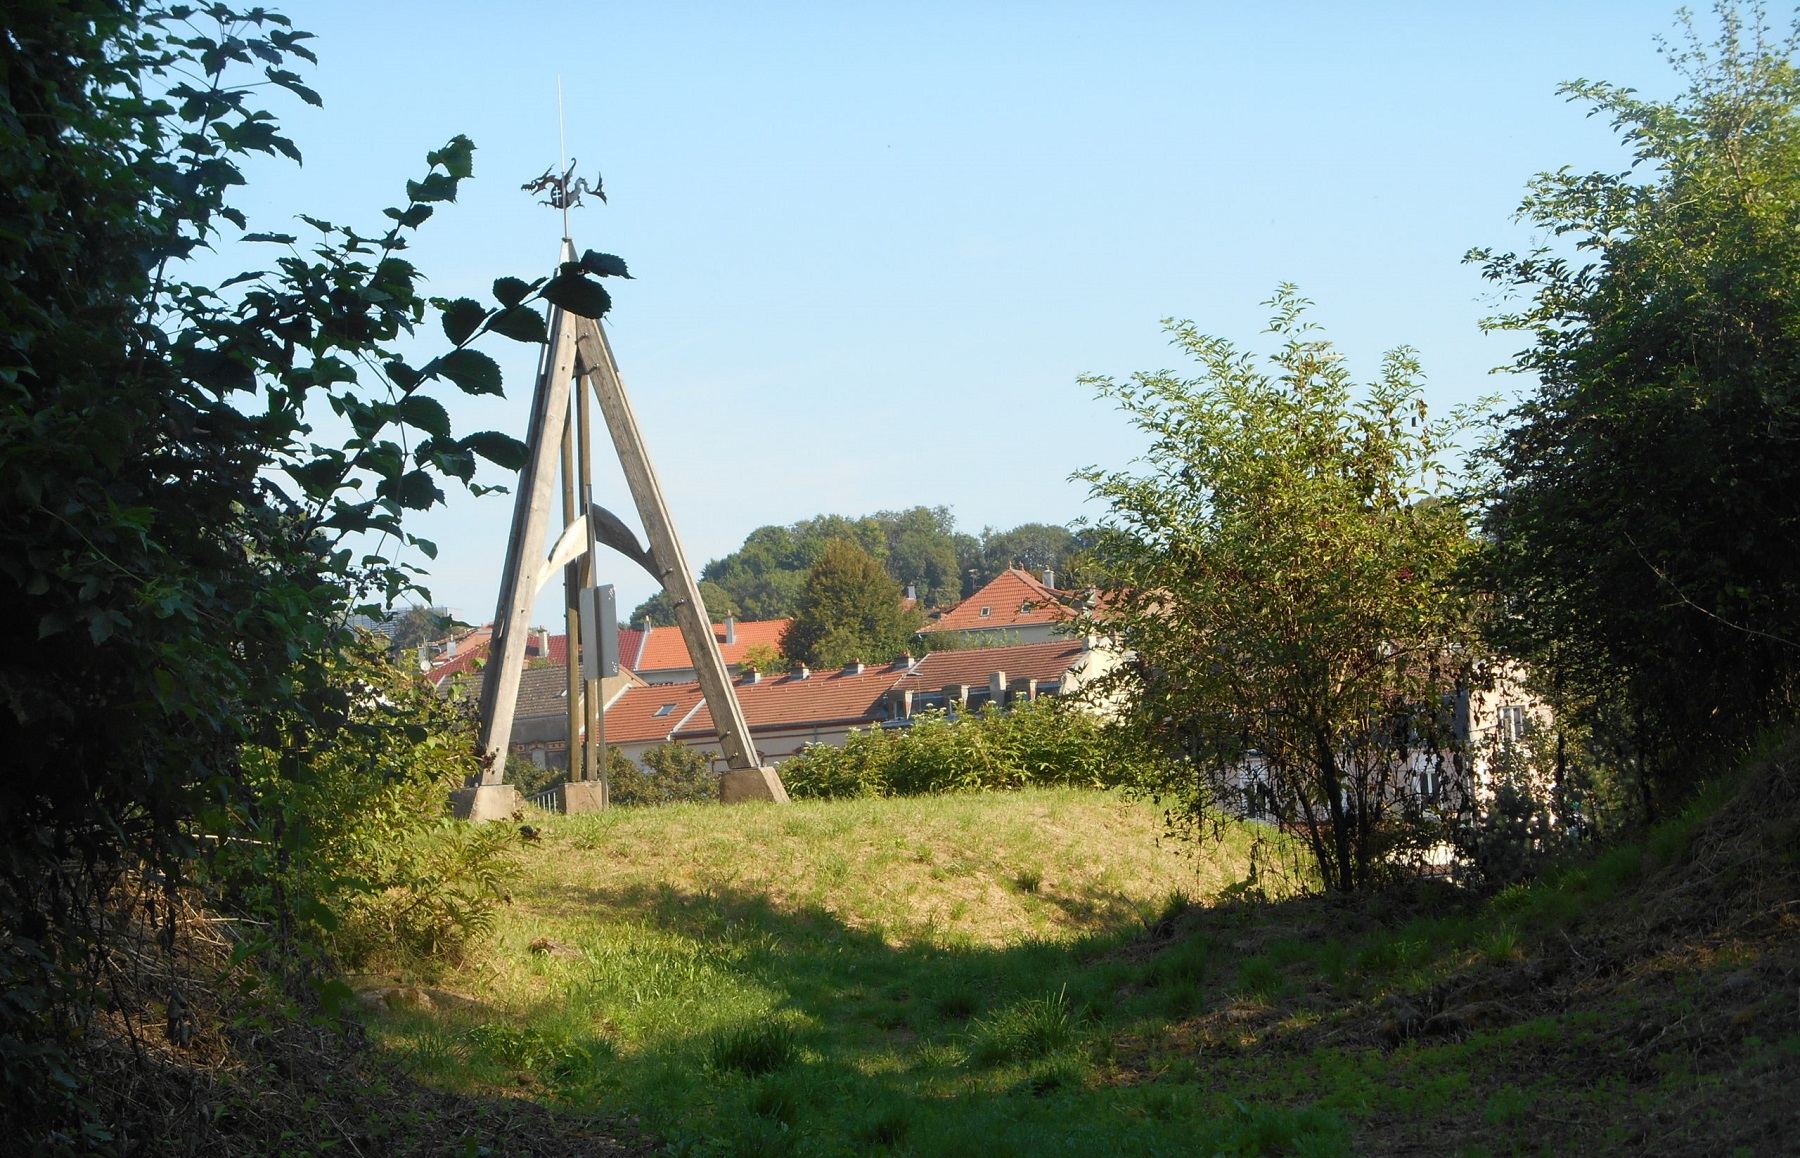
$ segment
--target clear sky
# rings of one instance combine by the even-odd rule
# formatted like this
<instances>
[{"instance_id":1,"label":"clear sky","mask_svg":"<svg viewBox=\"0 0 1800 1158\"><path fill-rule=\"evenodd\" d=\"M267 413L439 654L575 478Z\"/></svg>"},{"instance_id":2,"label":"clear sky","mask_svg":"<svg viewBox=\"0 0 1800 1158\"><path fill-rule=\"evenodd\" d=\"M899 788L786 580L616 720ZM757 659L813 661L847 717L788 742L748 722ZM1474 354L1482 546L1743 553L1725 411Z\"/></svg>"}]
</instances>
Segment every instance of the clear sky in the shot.
<instances>
[{"instance_id":1,"label":"clear sky","mask_svg":"<svg viewBox=\"0 0 1800 1158\"><path fill-rule=\"evenodd\" d=\"M575 244L623 255L638 279L615 284L611 338L693 565L733 550L753 527L822 514L947 504L964 530L1070 520L1084 510L1075 468L1126 465L1137 447L1123 421L1076 378L1180 366L1158 323L1171 314L1243 343L1256 342L1274 285L1295 281L1364 379L1383 349L1409 343L1421 352L1435 406L1517 386L1488 375L1521 341L1478 332L1492 301L1462 254L1473 245L1519 247L1533 240L1510 218L1531 173L1553 167L1623 169L1627 160L1608 127L1556 95L1558 82L1589 76L1665 96L1677 86L1654 41L1674 27L1665 3L830 3L806 4L315 2L280 6L317 39L319 110L272 96L306 164L258 163L242 202L257 229L287 229L298 211L375 230L429 150L460 131L477 143L475 180L428 224L413 255L439 295L484 297L493 277L547 273L560 238L560 217L518 189L558 160L557 78L563 79L568 150L612 199L574 213ZM491 618L512 498L453 494L449 508L417 520L442 551L429 580L436 600L479 622ZM529 348L495 338L509 397L448 400L459 432L496 427L523 437L534 360ZM651 592L649 578L610 554L601 569L628 609ZM617 472L603 462L599 500L637 523ZM538 618L557 624L559 596L546 595Z\"/></svg>"}]
</instances>

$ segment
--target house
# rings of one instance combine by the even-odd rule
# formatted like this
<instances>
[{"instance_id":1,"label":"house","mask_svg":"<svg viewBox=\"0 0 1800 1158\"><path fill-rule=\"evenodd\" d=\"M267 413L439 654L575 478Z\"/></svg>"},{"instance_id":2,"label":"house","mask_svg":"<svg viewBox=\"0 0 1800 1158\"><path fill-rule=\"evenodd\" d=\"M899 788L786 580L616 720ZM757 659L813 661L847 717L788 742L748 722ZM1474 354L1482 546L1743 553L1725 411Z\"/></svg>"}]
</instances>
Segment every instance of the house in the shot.
<instances>
[{"instance_id":1,"label":"house","mask_svg":"<svg viewBox=\"0 0 1800 1158\"><path fill-rule=\"evenodd\" d=\"M559 661L529 666L522 673L508 749L510 755L526 758L539 767L566 770L569 766L567 723L568 688L566 667ZM453 699L471 706L479 702L486 670L454 676L442 686ZM620 674L601 680L601 703L606 706L615 702L629 689L645 685L629 670L621 669Z\"/></svg>"},{"instance_id":2,"label":"house","mask_svg":"<svg viewBox=\"0 0 1800 1158\"><path fill-rule=\"evenodd\" d=\"M679 628L671 627L648 627L641 632L641 644L629 655L621 642L621 665L629 667L649 684L671 684L692 682L699 677ZM765 648L780 653L780 641L791 620L787 618L740 622L727 615L724 621L710 625L729 674L735 677L741 674L743 658L752 648Z\"/></svg>"},{"instance_id":3,"label":"house","mask_svg":"<svg viewBox=\"0 0 1800 1158\"><path fill-rule=\"evenodd\" d=\"M647 683L679 683L697 680L697 673L678 627L619 628L618 653L621 668L631 670ZM432 645L427 675L440 688L451 677L471 673L484 665L491 646L492 624L487 624ZM739 675L745 653L758 645L778 651L789 619L741 622L729 617L712 627L730 675ZM551 634L547 628L537 627L528 631L525 649L527 665L546 659L559 666L566 662L567 634Z\"/></svg>"},{"instance_id":4,"label":"house","mask_svg":"<svg viewBox=\"0 0 1800 1158\"><path fill-rule=\"evenodd\" d=\"M736 690L760 760L774 765L812 743L843 744L853 728L906 727L917 713L930 709L956 712L1071 692L1110 668L1113 658L1077 638L1007 647L937 652L920 659L906 657L887 665L853 664L830 671L811 671L803 665L780 677L748 672L737 677ZM670 740L698 749L717 751L717 732L697 683L633 686L609 703L605 718L607 742L638 762L649 749Z\"/></svg>"},{"instance_id":5,"label":"house","mask_svg":"<svg viewBox=\"0 0 1800 1158\"><path fill-rule=\"evenodd\" d=\"M1048 641L1066 633L1064 626L1075 618L1076 594L1054 588L1055 573L1046 569L1041 580L1022 568L1007 569L975 593L926 626L921 634L940 639L953 638L964 645L1035 643Z\"/></svg>"}]
</instances>

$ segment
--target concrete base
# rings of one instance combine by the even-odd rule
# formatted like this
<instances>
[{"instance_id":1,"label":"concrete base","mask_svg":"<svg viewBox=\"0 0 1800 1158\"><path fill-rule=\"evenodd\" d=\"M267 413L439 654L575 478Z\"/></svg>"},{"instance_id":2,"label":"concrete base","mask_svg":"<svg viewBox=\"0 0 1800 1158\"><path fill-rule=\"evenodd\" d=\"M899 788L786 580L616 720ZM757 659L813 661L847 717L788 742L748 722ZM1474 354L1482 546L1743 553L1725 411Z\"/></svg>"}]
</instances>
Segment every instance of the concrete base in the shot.
<instances>
[{"instance_id":1,"label":"concrete base","mask_svg":"<svg viewBox=\"0 0 1800 1158\"><path fill-rule=\"evenodd\" d=\"M599 811L608 807L607 785L600 781L575 781L562 784L560 795L562 810L566 815Z\"/></svg>"},{"instance_id":2,"label":"concrete base","mask_svg":"<svg viewBox=\"0 0 1800 1158\"><path fill-rule=\"evenodd\" d=\"M516 788L508 783L461 788L451 792L452 814L458 819L482 822L496 820L508 820L524 807L524 799Z\"/></svg>"},{"instance_id":3,"label":"concrete base","mask_svg":"<svg viewBox=\"0 0 1800 1158\"><path fill-rule=\"evenodd\" d=\"M755 769L733 770L724 773L720 780L720 801L725 804L759 801L786 804L790 800L775 768L766 766Z\"/></svg>"}]
</instances>

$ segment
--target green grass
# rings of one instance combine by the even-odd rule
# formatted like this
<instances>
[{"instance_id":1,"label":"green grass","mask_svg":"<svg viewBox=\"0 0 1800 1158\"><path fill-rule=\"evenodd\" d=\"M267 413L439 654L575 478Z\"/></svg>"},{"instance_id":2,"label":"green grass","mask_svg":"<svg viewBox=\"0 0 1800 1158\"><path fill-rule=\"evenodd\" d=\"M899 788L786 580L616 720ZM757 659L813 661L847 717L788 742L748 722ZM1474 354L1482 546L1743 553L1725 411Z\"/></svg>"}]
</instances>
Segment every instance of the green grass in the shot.
<instances>
[{"instance_id":1,"label":"green grass","mask_svg":"<svg viewBox=\"0 0 1800 1158\"><path fill-rule=\"evenodd\" d=\"M1672 1050L1640 1051L1629 1027L1687 1018L1712 977L1756 961L1742 946L1582 1005L1537 1008L1508 990L1525 1013L1451 1034L1383 1034L1404 1007L1435 1014L1434 995L1496 984L1563 939L1576 916L1595 911L1682 853L1697 821L1687 815L1645 841L1484 901L1429 883L1353 906L1299 898L1213 909L1187 905L1230 886L1247 859L1248 831L1206 854L1161 843L1157 813L1106 794L1068 790L941 798L802 803L783 808L686 806L547 820L492 942L434 983L475 1003L442 1002L429 1014L380 1014L376 1035L420 1076L437 1084L638 1115L678 1153L834 1155L1337 1154L1419 1146L1445 1153L1538 1153L1565 1121L1595 1124L1581 1138L1595 1153L1628 1152L1644 1140L1627 1124L1726 1088L1717 1066ZM1765 1018L1729 1062L1764 1088L1791 1089L1800 1027ZM530 942L546 935L578 950L576 959L530 953Z\"/></svg>"}]
</instances>

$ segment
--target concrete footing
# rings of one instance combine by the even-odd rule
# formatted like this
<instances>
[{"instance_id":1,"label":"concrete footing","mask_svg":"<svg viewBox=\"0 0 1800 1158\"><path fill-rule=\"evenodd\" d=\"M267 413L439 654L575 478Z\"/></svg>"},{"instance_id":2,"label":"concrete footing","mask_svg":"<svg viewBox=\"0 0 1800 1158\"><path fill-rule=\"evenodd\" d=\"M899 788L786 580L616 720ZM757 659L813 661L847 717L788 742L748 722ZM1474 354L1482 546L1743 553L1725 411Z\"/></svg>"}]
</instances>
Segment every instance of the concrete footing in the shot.
<instances>
[{"instance_id":1,"label":"concrete footing","mask_svg":"<svg viewBox=\"0 0 1800 1158\"><path fill-rule=\"evenodd\" d=\"M451 791L452 814L458 819L474 821L505 820L524 808L524 799L516 788L508 783L467 787Z\"/></svg>"},{"instance_id":2,"label":"concrete footing","mask_svg":"<svg viewBox=\"0 0 1800 1158\"><path fill-rule=\"evenodd\" d=\"M790 801L776 769L766 766L754 769L731 770L724 773L720 780L720 801L725 804L759 801L785 804Z\"/></svg>"},{"instance_id":3,"label":"concrete footing","mask_svg":"<svg viewBox=\"0 0 1800 1158\"><path fill-rule=\"evenodd\" d=\"M600 811L608 806L608 785L601 781L572 781L561 785L560 798L564 814L574 814Z\"/></svg>"}]
</instances>

